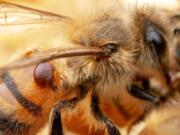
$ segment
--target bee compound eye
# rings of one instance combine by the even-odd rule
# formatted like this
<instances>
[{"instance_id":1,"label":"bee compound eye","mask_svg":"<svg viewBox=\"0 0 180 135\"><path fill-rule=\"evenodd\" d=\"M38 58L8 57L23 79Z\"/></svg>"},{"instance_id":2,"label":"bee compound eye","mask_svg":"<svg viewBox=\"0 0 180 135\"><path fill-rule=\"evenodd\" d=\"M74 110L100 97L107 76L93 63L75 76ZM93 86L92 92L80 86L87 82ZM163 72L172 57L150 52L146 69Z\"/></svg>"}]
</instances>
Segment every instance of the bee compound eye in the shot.
<instances>
[{"instance_id":1,"label":"bee compound eye","mask_svg":"<svg viewBox=\"0 0 180 135\"><path fill-rule=\"evenodd\" d=\"M164 38L159 29L156 25L150 23L146 23L146 32L145 36L146 42L150 45L151 45L152 48L153 46L158 56L162 56L162 53L163 55L166 49L166 42Z\"/></svg>"},{"instance_id":2,"label":"bee compound eye","mask_svg":"<svg viewBox=\"0 0 180 135\"><path fill-rule=\"evenodd\" d=\"M52 86L53 82L53 78L54 68L51 64L47 63L41 63L37 65L34 70L34 80L38 86L45 88L46 87Z\"/></svg>"}]
</instances>

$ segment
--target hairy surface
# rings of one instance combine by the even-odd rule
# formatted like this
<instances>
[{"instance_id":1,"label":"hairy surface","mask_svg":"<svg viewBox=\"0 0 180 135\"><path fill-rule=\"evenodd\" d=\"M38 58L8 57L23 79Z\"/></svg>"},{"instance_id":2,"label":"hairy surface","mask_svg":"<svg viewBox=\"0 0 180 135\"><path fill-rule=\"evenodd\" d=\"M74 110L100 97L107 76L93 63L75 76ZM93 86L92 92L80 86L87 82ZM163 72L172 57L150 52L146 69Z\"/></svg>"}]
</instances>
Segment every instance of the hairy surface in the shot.
<instances>
[{"instance_id":1,"label":"hairy surface","mask_svg":"<svg viewBox=\"0 0 180 135\"><path fill-rule=\"evenodd\" d=\"M86 97L74 108L75 114L71 113L65 111L63 115L64 122L67 128L81 133L81 129L86 129L85 134L104 134L107 130L104 124L96 119L92 115L91 96L91 92L98 94L100 98L100 106L104 113L120 127L126 126L129 129L136 121L140 119L154 106L154 102L145 101L132 96L129 92L131 88L132 84L142 83L145 80L149 80L154 87L153 79L158 82L158 90L148 89L142 89L143 91L154 92L157 96L167 95L166 78L169 68L169 47L170 37L166 21L159 10L149 7L140 7L136 6L131 9L123 9L112 7L95 12L84 17L77 18L71 21L67 22L67 26L64 27L65 42L72 46L78 45L89 48L98 48L103 50L107 53L97 56L84 56L79 58L70 58L56 61L53 65L56 66L57 74L53 74L56 78L54 83L60 85L57 89L62 90L71 88L72 91L76 92L76 86L83 85L87 80L91 80L87 91L90 91ZM14 96L18 102L16 108L14 117L30 126L37 122L37 125L31 128L33 132L30 134L35 134L39 129L47 123L50 112L56 102L60 99L64 98L63 91L50 91L51 88L43 89L44 91L34 83L31 66L31 68L18 71L12 71L12 79L4 79L3 82L14 87L9 89L15 89L17 95ZM32 101L42 108L40 115L35 116L30 112L31 108L25 103L29 100ZM76 129L72 129L72 125L79 125L80 122L83 126ZM13 121L11 124L19 125L20 124ZM37 21L41 21L43 14ZM25 78L23 74L27 72L27 76ZM21 82L23 79L26 83L24 84ZM39 97L33 96L35 95L42 95ZM22 76L16 79L15 76ZM8 119L11 123L12 118ZM113 111L109 111L110 107ZM7 20L5 15L5 20ZM5 25L10 25L6 23Z\"/></svg>"}]
</instances>

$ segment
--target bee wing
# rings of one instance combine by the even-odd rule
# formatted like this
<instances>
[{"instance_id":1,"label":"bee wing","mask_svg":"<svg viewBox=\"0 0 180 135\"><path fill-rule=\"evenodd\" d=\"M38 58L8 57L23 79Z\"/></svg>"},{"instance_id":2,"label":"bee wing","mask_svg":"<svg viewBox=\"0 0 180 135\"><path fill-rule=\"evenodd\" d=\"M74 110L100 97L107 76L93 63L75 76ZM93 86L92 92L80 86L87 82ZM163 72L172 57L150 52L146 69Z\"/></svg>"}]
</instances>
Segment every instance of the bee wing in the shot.
<instances>
[{"instance_id":1,"label":"bee wing","mask_svg":"<svg viewBox=\"0 0 180 135\"><path fill-rule=\"evenodd\" d=\"M63 49L60 47L61 48L56 48L43 51L31 56L28 55L13 62L8 64L3 67L0 67L0 72L13 69L21 68L37 64L44 62L45 62L61 58L70 57L78 56L95 55L100 55L104 52L101 49L97 48L92 48L94 47L89 48L80 46L76 46L76 47L67 48Z\"/></svg>"},{"instance_id":2,"label":"bee wing","mask_svg":"<svg viewBox=\"0 0 180 135\"><path fill-rule=\"evenodd\" d=\"M0 2L0 30L2 33L2 28L13 27L17 26L17 29L24 30L30 29L34 28L34 24L41 24L43 25L47 23L61 22L67 21L71 21L73 20L69 18L64 16L58 15L51 13L38 10L27 7L22 6L15 4L10 3ZM17 60L0 68L0 72L7 70L18 68L26 67L32 65L38 64L39 63L48 61L60 58L89 55L97 55L102 52L101 51L100 49L94 48L90 48L79 46L72 47L70 48L62 49L62 45L60 45L61 47L48 50L41 52L35 53L35 55L24 57ZM41 27L36 27L36 29L41 29Z\"/></svg>"},{"instance_id":3,"label":"bee wing","mask_svg":"<svg viewBox=\"0 0 180 135\"><path fill-rule=\"evenodd\" d=\"M18 5L17 4L2 2L0 2L0 26L1 30L0 31L5 27L5 28L18 26L17 29L22 29L24 30L29 29L35 26L35 24L38 25L47 23L56 22L72 21L72 19L64 16L51 13L27 7ZM19 25L23 25L23 27L19 27ZM41 27L37 27L35 28L39 28Z\"/></svg>"}]
</instances>

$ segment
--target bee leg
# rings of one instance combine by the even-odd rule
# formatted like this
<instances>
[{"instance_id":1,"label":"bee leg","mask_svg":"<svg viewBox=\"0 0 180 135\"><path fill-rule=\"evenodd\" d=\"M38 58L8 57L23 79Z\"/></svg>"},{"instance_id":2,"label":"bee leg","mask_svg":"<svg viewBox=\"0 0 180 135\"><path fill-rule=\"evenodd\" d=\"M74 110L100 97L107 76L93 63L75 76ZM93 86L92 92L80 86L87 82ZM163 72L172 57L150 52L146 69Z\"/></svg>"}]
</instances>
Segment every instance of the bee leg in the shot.
<instances>
[{"instance_id":1,"label":"bee leg","mask_svg":"<svg viewBox=\"0 0 180 135\"><path fill-rule=\"evenodd\" d=\"M49 135L63 135L63 130L61 120L61 115L59 111L55 110L53 110L53 114L52 119L51 117L52 123L51 134Z\"/></svg>"},{"instance_id":2,"label":"bee leg","mask_svg":"<svg viewBox=\"0 0 180 135\"><path fill-rule=\"evenodd\" d=\"M51 131L50 135L63 135L63 130L61 116L60 110L63 108L67 107L71 109L73 109L75 105L87 95L88 91L89 84L89 80L86 81L88 82L84 82L83 85L80 85L78 86L79 90L77 90L77 98L74 98L69 100L61 101L56 105L55 106L53 110L52 117L51 119L52 123Z\"/></svg>"},{"instance_id":3,"label":"bee leg","mask_svg":"<svg viewBox=\"0 0 180 135\"><path fill-rule=\"evenodd\" d=\"M56 105L53 110L51 119L52 125L50 133L50 135L63 135L63 128L62 124L61 115L60 111L61 109L66 107L70 108L74 109L73 108L79 100L77 98L73 98L73 99L62 101L57 104Z\"/></svg>"},{"instance_id":4,"label":"bee leg","mask_svg":"<svg viewBox=\"0 0 180 135\"><path fill-rule=\"evenodd\" d=\"M97 94L92 94L92 98L91 103L92 101L91 105L92 113L97 120L103 122L106 126L108 130L109 135L121 135L118 129L113 123L113 122L106 117L102 112L99 107L99 98Z\"/></svg>"}]
</instances>

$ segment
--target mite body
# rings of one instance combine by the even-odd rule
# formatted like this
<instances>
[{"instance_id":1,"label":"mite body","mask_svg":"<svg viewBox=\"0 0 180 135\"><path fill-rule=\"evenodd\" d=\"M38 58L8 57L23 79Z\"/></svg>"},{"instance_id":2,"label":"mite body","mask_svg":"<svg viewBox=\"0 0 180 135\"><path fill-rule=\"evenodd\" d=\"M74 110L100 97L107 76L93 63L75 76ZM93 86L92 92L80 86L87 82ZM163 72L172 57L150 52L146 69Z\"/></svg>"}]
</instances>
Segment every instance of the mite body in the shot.
<instances>
[{"instance_id":1,"label":"mite body","mask_svg":"<svg viewBox=\"0 0 180 135\"><path fill-rule=\"evenodd\" d=\"M1 26L7 28L10 26L25 25L25 29L31 28L32 24L39 24L59 22L66 22L64 34L68 45L59 45L58 48L38 52L32 55L25 56L1 68L1 81L7 88L2 92L7 91L8 95L5 99L6 102L13 100L12 113L4 113L0 130L6 134L12 135L21 134L34 134L47 122L50 111L54 108L52 115L52 127L51 134L63 134L61 122L60 124L61 115L59 111L66 106L72 108L85 97L88 93L90 97L90 102L89 110L93 118L104 126L110 135L120 135L118 128L114 125L112 121L103 114L99 106L101 97L105 97L109 96L109 99L115 98L128 97L128 105L135 101L140 101L128 96L129 93L138 98L156 103L160 100L155 96L150 94L151 90L147 91L137 85L136 81L143 81L160 76L164 78L168 71L168 43L169 34L161 17L157 15L153 9L135 9L128 11L127 18L123 16L126 10L113 9L103 10L87 17L75 20L65 17L9 3L0 3L2 18ZM148 102L142 110L142 114L153 105ZM165 96L168 92L156 91ZM11 12L16 19L11 22ZM125 108L125 101L118 101ZM72 99L66 97L75 94ZM58 120L59 128L57 128L56 117ZM49 61L56 59L52 65ZM25 14L22 19L19 13ZM83 56L78 59L72 56ZM16 79L14 76L22 76ZM137 104L138 107L143 104ZM128 108L127 111L132 112ZM8 123L11 123L9 128ZM151 75L151 70L153 71ZM59 117L54 116L59 115Z\"/></svg>"}]
</instances>

